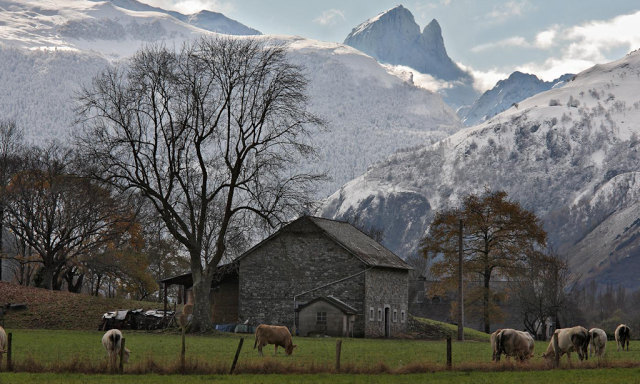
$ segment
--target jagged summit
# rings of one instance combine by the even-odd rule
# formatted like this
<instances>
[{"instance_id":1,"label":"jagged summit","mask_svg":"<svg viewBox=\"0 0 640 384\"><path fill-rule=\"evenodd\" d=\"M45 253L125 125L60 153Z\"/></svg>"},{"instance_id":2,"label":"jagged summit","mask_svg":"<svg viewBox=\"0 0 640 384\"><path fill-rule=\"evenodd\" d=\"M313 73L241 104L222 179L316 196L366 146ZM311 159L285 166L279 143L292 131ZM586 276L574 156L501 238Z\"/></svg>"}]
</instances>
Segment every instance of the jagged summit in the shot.
<instances>
[{"instance_id":1,"label":"jagged summit","mask_svg":"<svg viewBox=\"0 0 640 384\"><path fill-rule=\"evenodd\" d=\"M519 102L535 95L566 84L567 80L574 76L573 74L566 74L552 81L546 82L538 78L536 75L515 71L506 79L498 81L494 88L485 92L471 107L463 116L459 115L465 125L470 126L481 123L498 114L512 107L514 103L519 103Z\"/></svg>"},{"instance_id":2,"label":"jagged summit","mask_svg":"<svg viewBox=\"0 0 640 384\"><path fill-rule=\"evenodd\" d=\"M419 72L430 75L440 80L461 82L465 84L465 89L456 90L449 88L443 96L451 105L458 106L472 103L479 95L471 88L472 79L469 73L463 71L447 54L440 24L434 19L421 31L411 12L401 4L362 23L352 30L343 42L375 58L382 63L407 66Z\"/></svg>"}]
</instances>

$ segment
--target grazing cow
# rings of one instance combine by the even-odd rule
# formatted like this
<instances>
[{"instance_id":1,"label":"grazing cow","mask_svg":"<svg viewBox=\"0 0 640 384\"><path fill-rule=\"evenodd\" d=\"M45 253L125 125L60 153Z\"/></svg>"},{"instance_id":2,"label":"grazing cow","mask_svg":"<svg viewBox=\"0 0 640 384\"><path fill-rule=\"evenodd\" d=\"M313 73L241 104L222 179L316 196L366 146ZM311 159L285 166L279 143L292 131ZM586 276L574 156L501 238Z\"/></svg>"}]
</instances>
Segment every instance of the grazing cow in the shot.
<instances>
[{"instance_id":1,"label":"grazing cow","mask_svg":"<svg viewBox=\"0 0 640 384\"><path fill-rule=\"evenodd\" d=\"M498 334L503 330L501 329L499 329L497 330L491 334L490 339L492 351L492 361L495 361L496 359L497 348L496 345L496 338Z\"/></svg>"},{"instance_id":2,"label":"grazing cow","mask_svg":"<svg viewBox=\"0 0 640 384\"><path fill-rule=\"evenodd\" d=\"M590 340L590 352L592 356L596 356L600 357L603 356L606 348L607 341L607 337L606 333L601 329L597 328L593 328L589 330Z\"/></svg>"},{"instance_id":3,"label":"grazing cow","mask_svg":"<svg viewBox=\"0 0 640 384\"><path fill-rule=\"evenodd\" d=\"M560 357L566 353L569 361L571 352L577 352L580 360L587 359L588 361L588 350L590 339L589 332L583 327L578 326L570 328L558 329L553 333L558 335L558 345L560 352ZM543 353L542 357L547 358L555 358L555 354L553 346L553 339L552 339L545 353Z\"/></svg>"},{"instance_id":4,"label":"grazing cow","mask_svg":"<svg viewBox=\"0 0 640 384\"><path fill-rule=\"evenodd\" d=\"M281 326L274 326L262 324L258 326L255 332L254 350L258 346L258 351L261 356L263 355L262 351L262 347L268 344L275 344L275 351L274 356L277 355L278 346L284 347L286 355L290 355L293 353L293 349L298 346L293 345L291 335L287 327Z\"/></svg>"},{"instance_id":5,"label":"grazing cow","mask_svg":"<svg viewBox=\"0 0 640 384\"><path fill-rule=\"evenodd\" d=\"M524 361L532 357L533 357L535 342L529 333L510 329L503 329L497 333L495 337L496 355L495 360L498 361L503 353L507 358L512 357Z\"/></svg>"},{"instance_id":6,"label":"grazing cow","mask_svg":"<svg viewBox=\"0 0 640 384\"><path fill-rule=\"evenodd\" d=\"M625 342L626 342L627 351L629 350L630 332L630 328L624 324L621 324L616 328L615 333L615 338L617 345L617 351L621 351L620 350L621 345L624 352Z\"/></svg>"},{"instance_id":7,"label":"grazing cow","mask_svg":"<svg viewBox=\"0 0 640 384\"><path fill-rule=\"evenodd\" d=\"M2 369L3 353L7 352L8 344L8 339L6 334L3 328L1 326L0 328L0 370Z\"/></svg>"},{"instance_id":8,"label":"grazing cow","mask_svg":"<svg viewBox=\"0 0 640 384\"><path fill-rule=\"evenodd\" d=\"M116 365L116 361L121 349L122 339L122 335L121 330L113 329L106 332L102 339L102 343L108 354L110 367L115 370ZM130 350L125 347L124 354L124 362L128 363L130 354Z\"/></svg>"}]
</instances>

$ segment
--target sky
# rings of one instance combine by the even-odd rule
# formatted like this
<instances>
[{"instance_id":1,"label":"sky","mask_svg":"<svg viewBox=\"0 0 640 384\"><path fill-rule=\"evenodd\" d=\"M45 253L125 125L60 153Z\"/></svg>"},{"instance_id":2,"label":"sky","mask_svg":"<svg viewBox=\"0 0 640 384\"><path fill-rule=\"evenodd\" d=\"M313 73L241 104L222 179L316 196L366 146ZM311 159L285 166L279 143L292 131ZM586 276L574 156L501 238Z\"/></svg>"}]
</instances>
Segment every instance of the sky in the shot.
<instances>
[{"instance_id":1,"label":"sky","mask_svg":"<svg viewBox=\"0 0 640 384\"><path fill-rule=\"evenodd\" d=\"M640 1L612 0L427 0L420 1L409 0L401 4L412 12L421 29L433 19L437 19L442 28L446 48L450 57L476 76L478 88L487 89L516 70L534 74L546 80L551 80L565 73L576 73L597 64L619 59L632 50L640 48ZM342 42L352 29L362 22L399 4L398 0L270 0L141 0L153 5L186 13L192 13L204 9L220 12L265 34L296 35L325 41Z\"/></svg>"}]
</instances>

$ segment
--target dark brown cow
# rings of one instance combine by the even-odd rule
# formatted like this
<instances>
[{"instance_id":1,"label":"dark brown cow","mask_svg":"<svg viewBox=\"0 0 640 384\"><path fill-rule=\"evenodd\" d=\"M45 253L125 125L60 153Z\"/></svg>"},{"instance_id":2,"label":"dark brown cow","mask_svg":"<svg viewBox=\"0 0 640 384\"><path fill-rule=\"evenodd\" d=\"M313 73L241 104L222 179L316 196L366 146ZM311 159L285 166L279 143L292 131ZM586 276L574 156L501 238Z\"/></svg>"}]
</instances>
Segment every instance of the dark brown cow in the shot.
<instances>
[{"instance_id":1,"label":"dark brown cow","mask_svg":"<svg viewBox=\"0 0 640 384\"><path fill-rule=\"evenodd\" d=\"M498 361L503 353L507 358L512 357L524 361L534 356L534 339L526 332L519 331L512 329L504 329L497 332L495 336L495 360Z\"/></svg>"},{"instance_id":2,"label":"dark brown cow","mask_svg":"<svg viewBox=\"0 0 640 384\"><path fill-rule=\"evenodd\" d=\"M263 355L262 351L262 347L268 344L275 344L275 351L274 356L277 355L278 346L284 347L286 355L290 355L293 353L293 349L298 346L293 345L291 335L287 327L281 326L274 326L262 324L257 327L255 334L254 350L258 346L258 351L261 356Z\"/></svg>"},{"instance_id":3,"label":"dark brown cow","mask_svg":"<svg viewBox=\"0 0 640 384\"><path fill-rule=\"evenodd\" d=\"M614 334L617 345L617 350L620 351L621 345L624 352L626 342L627 351L629 350L630 328L624 324L620 324L616 329Z\"/></svg>"}]
</instances>

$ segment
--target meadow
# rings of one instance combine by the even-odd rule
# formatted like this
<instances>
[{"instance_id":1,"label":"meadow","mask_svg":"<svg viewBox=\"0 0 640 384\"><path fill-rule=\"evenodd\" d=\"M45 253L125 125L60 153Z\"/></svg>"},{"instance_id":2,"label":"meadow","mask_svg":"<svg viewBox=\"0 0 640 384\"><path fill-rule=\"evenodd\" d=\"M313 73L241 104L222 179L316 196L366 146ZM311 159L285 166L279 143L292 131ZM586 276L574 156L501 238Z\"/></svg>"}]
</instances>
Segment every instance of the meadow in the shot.
<instances>
[{"instance_id":1,"label":"meadow","mask_svg":"<svg viewBox=\"0 0 640 384\"><path fill-rule=\"evenodd\" d=\"M335 373L336 338L310 338L294 337L294 343L298 345L292 356L286 356L281 348L274 358L272 346L265 347L265 356L261 358L253 347L254 342L253 335L245 334L216 333L212 335L186 337L186 374L222 374L228 372L241 337L245 339L235 372L244 374L261 373L279 373L312 374ZM102 331L81 331L8 329L13 335L13 358L16 371L27 373L107 373L106 354L101 344ZM356 339L342 338L341 373L378 374L402 374L446 371L446 341ZM126 346L132 351L129 365L125 365L125 374L163 374L180 373L179 356L181 345L181 335L173 333L143 332L125 331ZM540 357L548 342L537 342L533 361L523 364L503 361L497 364L492 362L490 344L486 341L468 341L461 343L454 341L452 346L453 356L453 370L466 373L500 371L510 372L545 371L551 369L551 363ZM609 341L604 359L593 358L586 362L580 362L575 353L570 366L563 357L562 369L590 368L587 371L597 371L602 368L623 367L630 372L640 365L640 349L636 350L637 342L632 340L630 352L617 352L613 341Z\"/></svg>"}]
</instances>

